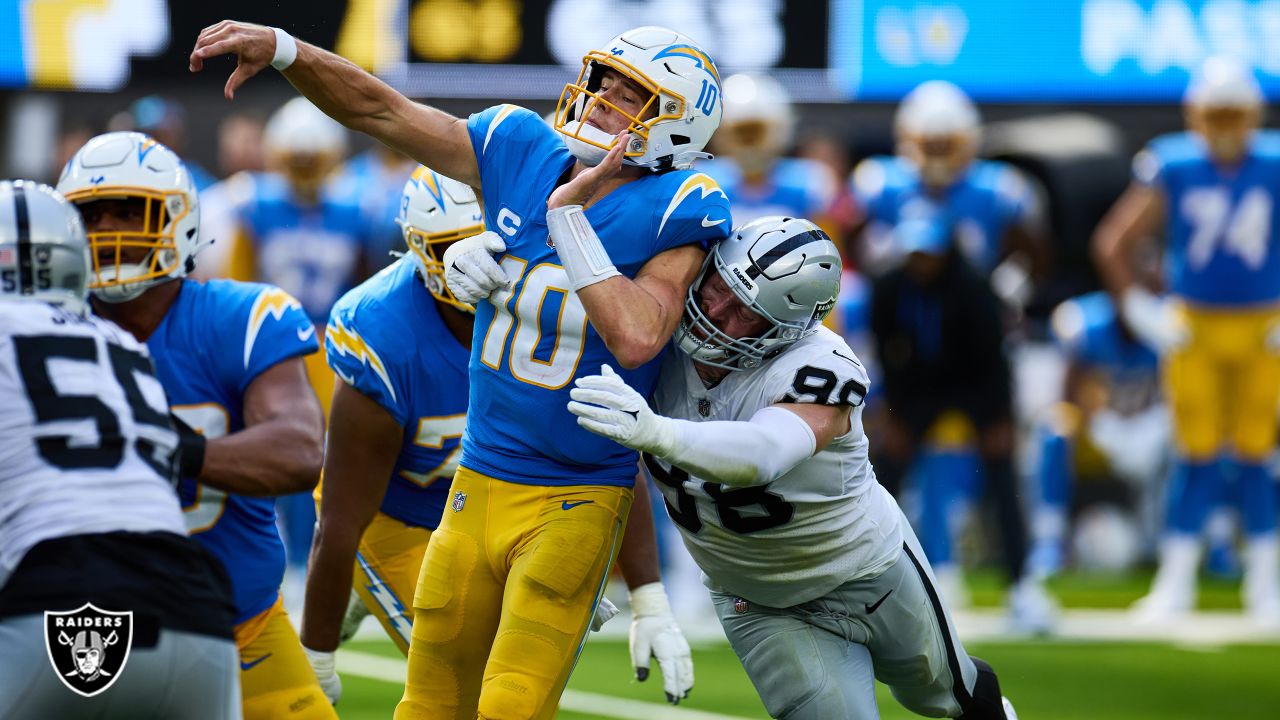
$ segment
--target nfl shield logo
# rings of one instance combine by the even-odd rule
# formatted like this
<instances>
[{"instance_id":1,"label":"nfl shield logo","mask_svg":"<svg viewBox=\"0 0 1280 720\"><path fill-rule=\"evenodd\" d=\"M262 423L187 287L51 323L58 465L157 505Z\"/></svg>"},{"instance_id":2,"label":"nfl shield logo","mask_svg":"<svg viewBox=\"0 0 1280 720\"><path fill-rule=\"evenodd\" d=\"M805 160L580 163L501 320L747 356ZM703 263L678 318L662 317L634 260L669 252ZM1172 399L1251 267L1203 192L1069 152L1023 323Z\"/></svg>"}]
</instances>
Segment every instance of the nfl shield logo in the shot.
<instances>
[{"instance_id":1,"label":"nfl shield logo","mask_svg":"<svg viewBox=\"0 0 1280 720\"><path fill-rule=\"evenodd\" d=\"M698 411L701 416L705 417L709 416L711 408L711 403L709 399L705 398L700 398L698 401Z\"/></svg>"},{"instance_id":2,"label":"nfl shield logo","mask_svg":"<svg viewBox=\"0 0 1280 720\"><path fill-rule=\"evenodd\" d=\"M131 611L121 612L104 611L88 603L76 610L59 612L45 611L45 633L46 647L51 664L62 682L72 691L85 697L93 697L105 691L118 679L126 664L132 641L133 615Z\"/></svg>"},{"instance_id":3,"label":"nfl shield logo","mask_svg":"<svg viewBox=\"0 0 1280 720\"><path fill-rule=\"evenodd\" d=\"M455 491L452 501L451 507L454 512L460 512L464 507L466 499L466 494L461 491Z\"/></svg>"},{"instance_id":4,"label":"nfl shield logo","mask_svg":"<svg viewBox=\"0 0 1280 720\"><path fill-rule=\"evenodd\" d=\"M735 612L738 614L746 614L749 610L749 604L744 598L736 598L734 605Z\"/></svg>"}]
</instances>

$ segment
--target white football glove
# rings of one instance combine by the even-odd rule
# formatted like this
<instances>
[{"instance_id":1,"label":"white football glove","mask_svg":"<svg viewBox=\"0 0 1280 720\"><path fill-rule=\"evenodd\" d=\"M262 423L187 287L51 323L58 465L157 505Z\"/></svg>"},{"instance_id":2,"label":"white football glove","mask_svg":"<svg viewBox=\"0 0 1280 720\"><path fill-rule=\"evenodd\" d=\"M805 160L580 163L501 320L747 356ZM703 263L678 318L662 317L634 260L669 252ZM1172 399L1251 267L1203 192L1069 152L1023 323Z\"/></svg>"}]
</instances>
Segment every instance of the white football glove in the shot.
<instances>
[{"instance_id":1,"label":"white football glove","mask_svg":"<svg viewBox=\"0 0 1280 720\"><path fill-rule=\"evenodd\" d=\"M476 235L456 241L446 249L442 261L445 268L445 278L447 286L460 301L472 304L489 297L495 290L509 286L511 280L495 259L494 254L504 252L507 247L499 235L490 230Z\"/></svg>"},{"instance_id":2,"label":"white football glove","mask_svg":"<svg viewBox=\"0 0 1280 720\"><path fill-rule=\"evenodd\" d=\"M675 704L687 697L694 683L694 672L690 648L674 618L662 583L655 582L633 589L630 594L633 618L630 634L630 653L637 680L643 682L648 678L650 657L656 658L662 671L664 691L668 702Z\"/></svg>"},{"instance_id":3,"label":"white football glove","mask_svg":"<svg viewBox=\"0 0 1280 720\"><path fill-rule=\"evenodd\" d=\"M601 375L579 377L570 393L571 401L567 406L568 410L578 417L577 423L587 430L615 441L629 448L660 455L673 446L675 431L670 420L652 412L644 398L624 381L608 364L601 365Z\"/></svg>"},{"instance_id":4,"label":"white football glove","mask_svg":"<svg viewBox=\"0 0 1280 720\"><path fill-rule=\"evenodd\" d=\"M605 624L619 613L619 609L606 597L602 595L599 602L596 606L591 625L591 629L594 633L600 631Z\"/></svg>"},{"instance_id":5,"label":"white football glove","mask_svg":"<svg viewBox=\"0 0 1280 720\"><path fill-rule=\"evenodd\" d=\"M326 697L332 705L336 705L341 697L342 691L341 681L336 672L335 663L335 654L331 652L322 652L303 646L304 653L318 680L321 688Z\"/></svg>"},{"instance_id":6,"label":"white football glove","mask_svg":"<svg viewBox=\"0 0 1280 720\"><path fill-rule=\"evenodd\" d=\"M340 628L339 643L344 643L350 640L357 632L363 620L371 614L354 589L351 589L348 606Z\"/></svg>"},{"instance_id":7,"label":"white football glove","mask_svg":"<svg viewBox=\"0 0 1280 720\"><path fill-rule=\"evenodd\" d=\"M1183 347L1190 339L1189 329L1179 316L1174 306L1169 302L1140 287L1131 287L1124 292L1121 301L1121 313L1125 322L1136 337L1160 355Z\"/></svg>"}]
</instances>

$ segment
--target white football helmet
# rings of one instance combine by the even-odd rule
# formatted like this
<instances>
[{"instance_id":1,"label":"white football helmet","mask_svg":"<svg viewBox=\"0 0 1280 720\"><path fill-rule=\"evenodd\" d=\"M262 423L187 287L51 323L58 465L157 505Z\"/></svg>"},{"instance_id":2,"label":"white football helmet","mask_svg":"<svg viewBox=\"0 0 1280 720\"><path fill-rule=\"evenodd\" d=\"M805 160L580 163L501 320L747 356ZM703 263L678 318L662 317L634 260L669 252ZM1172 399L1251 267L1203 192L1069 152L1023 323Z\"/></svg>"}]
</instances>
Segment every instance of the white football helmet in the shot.
<instances>
[{"instance_id":1,"label":"white football helmet","mask_svg":"<svg viewBox=\"0 0 1280 720\"><path fill-rule=\"evenodd\" d=\"M970 99L960 88L946 81L928 81L916 87L901 102L895 116L895 133L898 144L898 152L916 165L922 179L928 186L947 187L969 166L977 152L980 135L980 115Z\"/></svg>"},{"instance_id":2,"label":"white football helmet","mask_svg":"<svg viewBox=\"0 0 1280 720\"><path fill-rule=\"evenodd\" d=\"M576 82L566 85L557 106L553 127L562 134L570 152L585 165L599 165L615 141L615 137L585 122L598 102L629 119L632 136L622 162L658 171L687 168L697 159L710 156L702 151L720 123L722 111L720 74L713 60L688 37L667 28L648 26L625 31L600 49L590 51L583 57L583 67ZM599 96L598 92L606 69L612 69L639 85L648 94L638 114L631 115Z\"/></svg>"},{"instance_id":3,"label":"white football helmet","mask_svg":"<svg viewBox=\"0 0 1280 720\"><path fill-rule=\"evenodd\" d=\"M748 173L764 173L776 158L783 154L792 141L795 123L795 114L788 95L782 86L770 76L762 74L735 74L724 81L724 118L716 140L719 151L731 157Z\"/></svg>"},{"instance_id":4,"label":"white football helmet","mask_svg":"<svg viewBox=\"0 0 1280 720\"><path fill-rule=\"evenodd\" d=\"M482 210L473 189L463 183L439 175L425 166L418 165L405 185L397 222L410 249L412 257L429 292L437 300L467 312L474 312L474 306L457 299L445 282L442 258L445 248L454 241L479 234L484 231Z\"/></svg>"},{"instance_id":5,"label":"white football helmet","mask_svg":"<svg viewBox=\"0 0 1280 720\"><path fill-rule=\"evenodd\" d=\"M0 298L7 300L34 300L58 305L78 314L84 314L90 266L88 243L80 215L73 205L49 186L25 180L0 181Z\"/></svg>"},{"instance_id":6,"label":"white football helmet","mask_svg":"<svg viewBox=\"0 0 1280 720\"><path fill-rule=\"evenodd\" d=\"M837 302L842 268L838 247L820 227L805 219L769 215L746 224L711 250L699 275L688 291L683 317L674 337L677 345L699 363L730 370L755 368L800 339L814 332ZM758 337L734 338L725 333L705 314L701 306L701 289L713 268L743 304L770 322L771 328Z\"/></svg>"},{"instance_id":7,"label":"white football helmet","mask_svg":"<svg viewBox=\"0 0 1280 720\"><path fill-rule=\"evenodd\" d=\"M193 270L195 256L202 246L198 238L199 212L197 192L188 170L176 154L150 137L137 132L111 132L93 138L76 153L64 169L57 186L58 191L83 210L86 205L100 200L136 200L143 203L143 227L133 231L88 232L93 273L89 287L94 296L106 302L123 302L137 297L149 288L170 279L183 277ZM124 250L144 247L149 251L139 262L126 263L121 260Z\"/></svg>"},{"instance_id":8,"label":"white football helmet","mask_svg":"<svg viewBox=\"0 0 1280 720\"><path fill-rule=\"evenodd\" d=\"M345 128L327 115L304 97L297 97L290 100L271 115L265 127L263 139L268 165L271 169L284 175L293 187L304 194L314 194L347 154L347 137Z\"/></svg>"},{"instance_id":9,"label":"white football helmet","mask_svg":"<svg viewBox=\"0 0 1280 720\"><path fill-rule=\"evenodd\" d=\"M1184 95L1184 111L1188 127L1203 138L1211 155L1216 159L1225 162L1234 162L1244 154L1254 131L1261 125L1263 114L1263 96L1259 85L1250 68L1237 60L1222 55L1208 58L1191 80Z\"/></svg>"}]
</instances>

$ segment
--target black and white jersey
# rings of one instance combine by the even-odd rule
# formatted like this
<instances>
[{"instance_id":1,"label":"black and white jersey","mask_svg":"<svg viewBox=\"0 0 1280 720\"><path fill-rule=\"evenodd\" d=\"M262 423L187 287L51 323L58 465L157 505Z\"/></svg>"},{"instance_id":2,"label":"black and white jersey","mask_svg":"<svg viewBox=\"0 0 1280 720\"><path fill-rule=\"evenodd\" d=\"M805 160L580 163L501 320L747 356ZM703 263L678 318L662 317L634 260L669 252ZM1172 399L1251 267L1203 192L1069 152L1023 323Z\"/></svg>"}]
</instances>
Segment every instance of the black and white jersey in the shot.
<instances>
[{"instance_id":1,"label":"black and white jersey","mask_svg":"<svg viewBox=\"0 0 1280 720\"><path fill-rule=\"evenodd\" d=\"M0 588L29 549L43 541L66 536L119 531L166 531L185 536L185 526L171 479L177 436L168 419L168 405L144 345L113 323L94 317L81 317L41 302L0 300L0 452Z\"/></svg>"},{"instance_id":2,"label":"black and white jersey","mask_svg":"<svg viewBox=\"0 0 1280 720\"><path fill-rule=\"evenodd\" d=\"M898 556L902 541L897 505L877 482L868 460L868 443L862 427L862 408L869 382L865 369L841 337L823 327L756 369L731 372L716 386L708 389L697 374L690 356L677 350L666 354L654 400L656 413L691 421L748 421L759 409L779 403L811 403L852 406L850 430L773 482L765 485L735 488L705 481L646 454L643 464L664 494L668 509L693 557L716 588L770 607L789 607L821 596L845 582L882 573Z\"/></svg>"}]
</instances>

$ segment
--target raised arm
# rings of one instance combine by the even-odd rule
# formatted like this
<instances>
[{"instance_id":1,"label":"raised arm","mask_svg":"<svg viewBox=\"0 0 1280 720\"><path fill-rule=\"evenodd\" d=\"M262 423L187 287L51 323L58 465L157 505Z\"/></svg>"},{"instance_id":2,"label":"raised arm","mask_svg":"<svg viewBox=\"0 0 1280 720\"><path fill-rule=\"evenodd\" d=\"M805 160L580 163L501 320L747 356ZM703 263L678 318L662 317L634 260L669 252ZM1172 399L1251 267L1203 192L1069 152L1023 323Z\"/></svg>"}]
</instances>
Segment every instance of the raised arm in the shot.
<instances>
[{"instance_id":1,"label":"raised arm","mask_svg":"<svg viewBox=\"0 0 1280 720\"><path fill-rule=\"evenodd\" d=\"M302 41L296 41L296 57L282 73L299 92L327 114L348 128L365 133L407 156L443 174L476 188L480 186L479 170L464 120L434 108L413 102L377 78L338 55ZM244 82L271 64L277 52L277 35L274 28L228 20L203 29L189 58L190 71L200 72L206 59L228 54L236 56L237 66L225 85L224 94L229 101Z\"/></svg>"}]
</instances>

